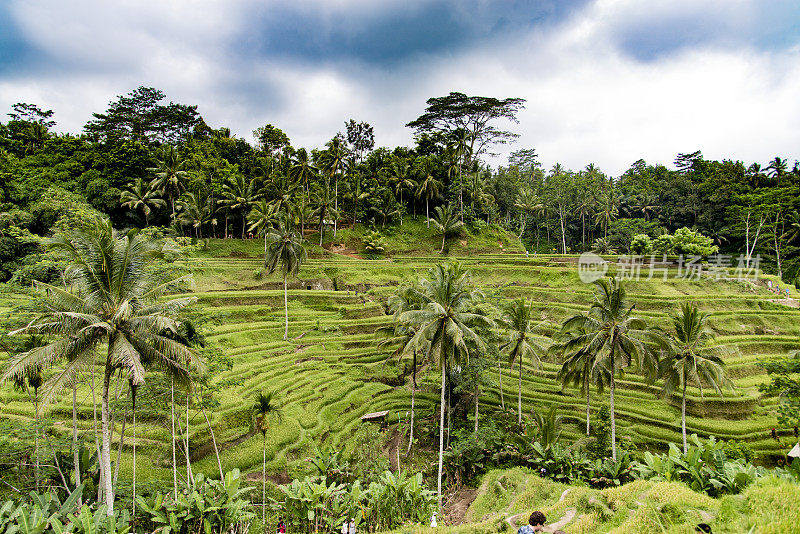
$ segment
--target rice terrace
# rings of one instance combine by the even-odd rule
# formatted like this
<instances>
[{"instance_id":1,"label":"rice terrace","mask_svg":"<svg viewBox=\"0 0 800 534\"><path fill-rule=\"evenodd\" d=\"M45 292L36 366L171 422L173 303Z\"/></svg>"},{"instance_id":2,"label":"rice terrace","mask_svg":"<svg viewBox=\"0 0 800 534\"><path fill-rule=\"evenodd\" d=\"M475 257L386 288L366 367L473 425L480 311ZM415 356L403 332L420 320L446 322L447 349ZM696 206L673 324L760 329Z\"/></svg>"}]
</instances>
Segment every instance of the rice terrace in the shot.
<instances>
[{"instance_id":1,"label":"rice terrace","mask_svg":"<svg viewBox=\"0 0 800 534\"><path fill-rule=\"evenodd\" d=\"M0 5L0 300L0 534L517 533L800 533L800 165L796 129L800 34L786 23L800 15L790 3L736 2L722 10L677 2L642 9L629 2L366 2L228 3L125 5L88 1L69 8L48 0Z\"/></svg>"}]
</instances>

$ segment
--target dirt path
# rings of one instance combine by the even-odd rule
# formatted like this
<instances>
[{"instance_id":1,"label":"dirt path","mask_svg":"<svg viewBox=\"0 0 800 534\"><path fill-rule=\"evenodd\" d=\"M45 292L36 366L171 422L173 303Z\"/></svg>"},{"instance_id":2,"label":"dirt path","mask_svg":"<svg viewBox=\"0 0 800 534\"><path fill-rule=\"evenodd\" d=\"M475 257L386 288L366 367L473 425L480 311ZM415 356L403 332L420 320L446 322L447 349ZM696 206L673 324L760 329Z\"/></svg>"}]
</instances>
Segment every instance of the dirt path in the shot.
<instances>
[{"instance_id":1,"label":"dirt path","mask_svg":"<svg viewBox=\"0 0 800 534\"><path fill-rule=\"evenodd\" d=\"M463 488L448 501L444 507L445 520L448 525L459 525L463 523L467 512L470 506L478 494L478 489L474 488Z\"/></svg>"}]
</instances>

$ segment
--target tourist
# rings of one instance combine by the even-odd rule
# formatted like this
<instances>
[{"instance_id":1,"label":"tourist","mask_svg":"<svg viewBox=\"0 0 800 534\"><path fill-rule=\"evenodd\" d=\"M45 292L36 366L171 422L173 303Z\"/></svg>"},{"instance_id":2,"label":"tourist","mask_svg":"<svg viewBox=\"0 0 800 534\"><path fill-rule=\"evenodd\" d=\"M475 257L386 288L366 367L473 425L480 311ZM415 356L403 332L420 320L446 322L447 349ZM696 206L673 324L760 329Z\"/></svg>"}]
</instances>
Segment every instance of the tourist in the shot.
<instances>
[{"instance_id":1,"label":"tourist","mask_svg":"<svg viewBox=\"0 0 800 534\"><path fill-rule=\"evenodd\" d=\"M284 521L283 518L279 518L278 524L277 527L277 534L286 534L286 526Z\"/></svg>"},{"instance_id":2,"label":"tourist","mask_svg":"<svg viewBox=\"0 0 800 534\"><path fill-rule=\"evenodd\" d=\"M518 529L517 534L531 534L536 532L540 532L544 531L544 526L546 522L546 517L542 512L537 510L532 513L529 518L529 525L524 525Z\"/></svg>"},{"instance_id":3,"label":"tourist","mask_svg":"<svg viewBox=\"0 0 800 534\"><path fill-rule=\"evenodd\" d=\"M348 534L349 529L348 528L348 522L346 517L345 517L341 530L341 534Z\"/></svg>"},{"instance_id":4,"label":"tourist","mask_svg":"<svg viewBox=\"0 0 800 534\"><path fill-rule=\"evenodd\" d=\"M349 524L349 530L348 534L356 534L356 527L354 518L351 518Z\"/></svg>"},{"instance_id":5,"label":"tourist","mask_svg":"<svg viewBox=\"0 0 800 534\"><path fill-rule=\"evenodd\" d=\"M433 528L437 528L437 525L438 527L436 516L437 518L437 513L435 512L433 512L431 519L430 527Z\"/></svg>"}]
</instances>

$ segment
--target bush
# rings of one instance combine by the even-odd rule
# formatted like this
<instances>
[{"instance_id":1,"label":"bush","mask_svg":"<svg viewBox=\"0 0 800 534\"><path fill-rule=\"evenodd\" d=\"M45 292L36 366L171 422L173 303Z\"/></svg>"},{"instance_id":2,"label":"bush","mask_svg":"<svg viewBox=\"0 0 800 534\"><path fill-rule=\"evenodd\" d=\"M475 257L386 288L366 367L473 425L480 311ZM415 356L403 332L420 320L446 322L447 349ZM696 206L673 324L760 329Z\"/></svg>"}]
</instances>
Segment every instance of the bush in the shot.
<instances>
[{"instance_id":1,"label":"bush","mask_svg":"<svg viewBox=\"0 0 800 534\"><path fill-rule=\"evenodd\" d=\"M638 234L633 237L630 245L630 249L633 254L640 255L647 255L651 254L653 250L653 246L651 238L645 234Z\"/></svg>"}]
</instances>

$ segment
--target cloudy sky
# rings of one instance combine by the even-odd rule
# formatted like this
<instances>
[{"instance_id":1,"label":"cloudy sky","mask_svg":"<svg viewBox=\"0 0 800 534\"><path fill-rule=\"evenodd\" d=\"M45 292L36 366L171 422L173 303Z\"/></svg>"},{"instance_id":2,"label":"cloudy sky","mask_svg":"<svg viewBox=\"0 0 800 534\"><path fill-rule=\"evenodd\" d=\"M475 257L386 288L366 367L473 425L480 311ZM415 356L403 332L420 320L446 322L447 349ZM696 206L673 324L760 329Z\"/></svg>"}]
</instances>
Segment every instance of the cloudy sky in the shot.
<instances>
[{"instance_id":1,"label":"cloudy sky","mask_svg":"<svg viewBox=\"0 0 800 534\"><path fill-rule=\"evenodd\" d=\"M110 100L140 85L159 87L172 101L196 105L210 126L228 126L240 137L250 138L253 128L271 122L286 131L295 146L322 146L350 117L374 124L378 145L410 144L411 132L403 125L423 113L426 98L458 91L473 95L526 98L527 106L512 129L522 136L491 162L500 163L511 148L535 148L548 168L557 161L575 170L592 161L608 173L618 175L637 159L670 164L677 153L701 150L709 158L732 158L765 163L776 155L800 160L800 3L792 0L273 0L269 1L131 0L0 0L0 113L6 113L14 102L30 102L54 110L59 130L79 133L93 112L104 110Z\"/></svg>"}]
</instances>

